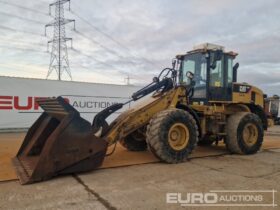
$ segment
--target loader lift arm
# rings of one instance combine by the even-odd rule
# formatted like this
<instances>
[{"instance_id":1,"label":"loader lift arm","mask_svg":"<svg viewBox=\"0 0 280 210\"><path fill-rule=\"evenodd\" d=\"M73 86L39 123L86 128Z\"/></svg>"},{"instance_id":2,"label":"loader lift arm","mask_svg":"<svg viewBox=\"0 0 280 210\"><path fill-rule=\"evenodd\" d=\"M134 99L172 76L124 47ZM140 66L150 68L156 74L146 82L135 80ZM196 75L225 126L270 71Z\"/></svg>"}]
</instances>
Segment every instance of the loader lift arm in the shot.
<instances>
[{"instance_id":1,"label":"loader lift arm","mask_svg":"<svg viewBox=\"0 0 280 210\"><path fill-rule=\"evenodd\" d=\"M108 124L106 120L110 115L120 109L125 105L133 101L136 101L156 91L160 91L162 93L168 91L174 87L174 83L175 81L174 77L176 77L175 70L168 68L162 70L158 77L153 77L153 82L136 92L131 96L132 99L124 103L120 103L114 104L98 113L94 118L92 125L93 131L95 134L95 136L99 137L103 136L107 133L108 129ZM161 76L166 70L167 72L162 80L159 80ZM171 77L167 77L170 71L171 73Z\"/></svg>"}]
</instances>

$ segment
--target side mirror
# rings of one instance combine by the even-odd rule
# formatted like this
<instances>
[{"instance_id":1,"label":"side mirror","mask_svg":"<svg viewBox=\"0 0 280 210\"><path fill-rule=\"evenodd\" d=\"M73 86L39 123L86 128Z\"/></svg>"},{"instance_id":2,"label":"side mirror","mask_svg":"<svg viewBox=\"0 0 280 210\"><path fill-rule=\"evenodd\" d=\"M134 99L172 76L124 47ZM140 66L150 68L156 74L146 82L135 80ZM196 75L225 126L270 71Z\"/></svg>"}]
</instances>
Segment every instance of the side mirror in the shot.
<instances>
[{"instance_id":1,"label":"side mirror","mask_svg":"<svg viewBox=\"0 0 280 210\"><path fill-rule=\"evenodd\" d=\"M212 55L210 58L211 59L210 62L210 67L211 69L215 69L216 67L216 65L217 61L221 60L223 55L223 51L221 50L216 50Z\"/></svg>"},{"instance_id":2,"label":"side mirror","mask_svg":"<svg viewBox=\"0 0 280 210\"><path fill-rule=\"evenodd\" d=\"M237 82L237 71L239 67L239 63L236 63L233 67L233 82Z\"/></svg>"}]
</instances>

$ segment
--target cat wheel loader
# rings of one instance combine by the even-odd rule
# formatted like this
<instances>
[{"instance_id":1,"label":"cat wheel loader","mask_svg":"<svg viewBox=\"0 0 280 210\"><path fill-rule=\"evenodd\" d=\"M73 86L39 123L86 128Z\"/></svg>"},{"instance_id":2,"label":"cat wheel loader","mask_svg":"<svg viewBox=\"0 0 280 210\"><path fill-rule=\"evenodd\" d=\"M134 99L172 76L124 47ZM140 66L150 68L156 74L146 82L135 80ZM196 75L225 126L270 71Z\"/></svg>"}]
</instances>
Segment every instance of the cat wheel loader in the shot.
<instances>
[{"instance_id":1,"label":"cat wheel loader","mask_svg":"<svg viewBox=\"0 0 280 210\"><path fill-rule=\"evenodd\" d=\"M264 110L264 94L260 89L246 83L237 83L237 73L238 63L233 65L237 52L226 52L222 46L207 43L197 46L185 54L176 56L172 63L172 68L163 69L158 77L153 78L152 83L134 93L129 102L115 104L105 109L96 115L92 123L80 117L80 113L61 97L38 99L37 102L44 111L29 130L16 156L13 160L21 184L28 184L49 179L58 175L89 171L99 167L104 159L108 147L118 142L127 149L133 151L142 151L148 149L163 162L170 163L180 163L186 161L197 144L209 145L215 142L223 141L230 152L238 154L252 154L257 152L262 145L264 132L267 128L267 120ZM120 114L112 123L108 124L106 118L129 103L139 101Z\"/></svg>"}]
</instances>

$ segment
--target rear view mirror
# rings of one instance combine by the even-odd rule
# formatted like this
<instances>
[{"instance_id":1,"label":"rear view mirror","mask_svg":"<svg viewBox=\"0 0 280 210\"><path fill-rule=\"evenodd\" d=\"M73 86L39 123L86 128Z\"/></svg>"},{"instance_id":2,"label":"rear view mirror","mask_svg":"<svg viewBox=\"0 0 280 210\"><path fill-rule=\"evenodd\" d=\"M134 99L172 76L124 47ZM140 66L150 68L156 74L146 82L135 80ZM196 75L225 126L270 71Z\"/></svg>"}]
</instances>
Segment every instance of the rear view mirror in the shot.
<instances>
[{"instance_id":1,"label":"rear view mirror","mask_svg":"<svg viewBox=\"0 0 280 210\"><path fill-rule=\"evenodd\" d=\"M216 67L216 65L217 61L221 60L223 55L223 51L221 50L216 50L212 55L211 57L210 55L210 67L211 69L215 69Z\"/></svg>"},{"instance_id":2,"label":"rear view mirror","mask_svg":"<svg viewBox=\"0 0 280 210\"><path fill-rule=\"evenodd\" d=\"M190 79L191 81L194 77L194 75L191 71L187 71L186 73L186 77Z\"/></svg>"},{"instance_id":3,"label":"rear view mirror","mask_svg":"<svg viewBox=\"0 0 280 210\"><path fill-rule=\"evenodd\" d=\"M189 85L192 87L194 87L196 83L195 82L193 79L194 79L194 75L191 71L187 71L186 73L186 77L187 77L189 81L188 84Z\"/></svg>"}]
</instances>

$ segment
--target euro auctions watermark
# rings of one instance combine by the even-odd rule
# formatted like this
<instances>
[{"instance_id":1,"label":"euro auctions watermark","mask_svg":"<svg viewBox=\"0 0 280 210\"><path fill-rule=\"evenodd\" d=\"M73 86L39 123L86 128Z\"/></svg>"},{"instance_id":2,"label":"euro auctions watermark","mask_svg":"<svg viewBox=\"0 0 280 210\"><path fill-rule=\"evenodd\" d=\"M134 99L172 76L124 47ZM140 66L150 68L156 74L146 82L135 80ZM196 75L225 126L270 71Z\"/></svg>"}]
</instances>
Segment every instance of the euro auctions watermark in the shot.
<instances>
[{"instance_id":1,"label":"euro auctions watermark","mask_svg":"<svg viewBox=\"0 0 280 210\"><path fill-rule=\"evenodd\" d=\"M243 206L248 207L277 207L277 202L275 198L277 191L275 190L210 190L209 192L205 192L179 193L175 192L166 193L166 200L167 204L175 204L183 206L181 207L188 206L203 206L210 207L221 206L230 207L228 206L235 207L233 206L239 207Z\"/></svg>"}]
</instances>

